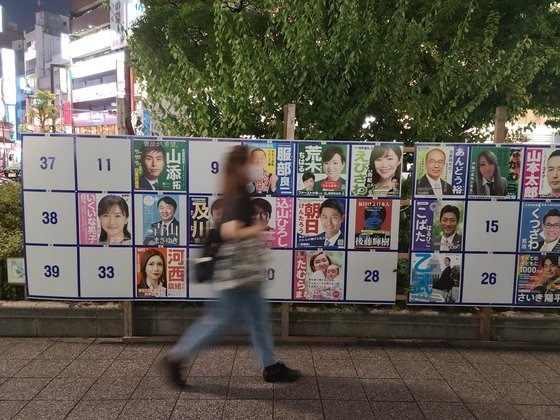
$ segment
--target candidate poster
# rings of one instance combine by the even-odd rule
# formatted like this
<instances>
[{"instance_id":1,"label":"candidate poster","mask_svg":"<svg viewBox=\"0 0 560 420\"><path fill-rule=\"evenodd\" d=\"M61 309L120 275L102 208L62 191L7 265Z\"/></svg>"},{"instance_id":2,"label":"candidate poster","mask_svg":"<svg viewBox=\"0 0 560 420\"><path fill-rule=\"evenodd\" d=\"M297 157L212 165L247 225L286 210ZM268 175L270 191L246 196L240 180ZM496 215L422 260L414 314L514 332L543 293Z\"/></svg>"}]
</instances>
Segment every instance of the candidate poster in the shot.
<instances>
[{"instance_id":1,"label":"candidate poster","mask_svg":"<svg viewBox=\"0 0 560 420\"><path fill-rule=\"evenodd\" d=\"M344 257L345 253L341 251L305 251L301 250L295 252L293 298L296 300L323 300L336 301L344 299Z\"/></svg>"},{"instance_id":2,"label":"candidate poster","mask_svg":"<svg viewBox=\"0 0 560 420\"><path fill-rule=\"evenodd\" d=\"M519 247L519 252L560 252L560 203L556 202L524 202L523 205L520 230Z\"/></svg>"},{"instance_id":3,"label":"candidate poster","mask_svg":"<svg viewBox=\"0 0 560 420\"><path fill-rule=\"evenodd\" d=\"M125 194L78 193L79 243L85 245L130 245L132 242L132 233L131 194Z\"/></svg>"},{"instance_id":4,"label":"candidate poster","mask_svg":"<svg viewBox=\"0 0 560 420\"><path fill-rule=\"evenodd\" d=\"M489 197L518 199L521 179L522 157L522 149L518 147L501 147L475 146L471 148L469 196L475 198L491 198Z\"/></svg>"},{"instance_id":5,"label":"candidate poster","mask_svg":"<svg viewBox=\"0 0 560 420\"><path fill-rule=\"evenodd\" d=\"M543 255L527 254L522 254L518 255L518 267L516 297L516 304L520 306L539 306L556 305L560 304L560 281L559 262L560 254L556 253L548 253Z\"/></svg>"},{"instance_id":6,"label":"candidate poster","mask_svg":"<svg viewBox=\"0 0 560 420\"><path fill-rule=\"evenodd\" d=\"M139 140L134 140L134 185L136 190L153 191L186 191L186 178L187 142L183 141Z\"/></svg>"},{"instance_id":7,"label":"candidate poster","mask_svg":"<svg viewBox=\"0 0 560 420\"><path fill-rule=\"evenodd\" d=\"M219 197L197 196L189 196L189 203L190 227L189 244L194 245L203 245L208 234L211 229L217 229L217 227L221 221L223 210L223 198Z\"/></svg>"},{"instance_id":8,"label":"candidate poster","mask_svg":"<svg viewBox=\"0 0 560 420\"><path fill-rule=\"evenodd\" d=\"M261 234L268 247L275 248L284 248L293 246L292 234L293 218L293 197L258 197L252 199L253 208L255 221L259 221L266 226Z\"/></svg>"},{"instance_id":9,"label":"candidate poster","mask_svg":"<svg viewBox=\"0 0 560 420\"><path fill-rule=\"evenodd\" d=\"M293 161L293 145L287 143L257 142L249 142L244 144L249 148L249 157L251 167L250 172L250 181L246 188L251 196L277 195L291 195L293 188L293 178L294 174Z\"/></svg>"},{"instance_id":10,"label":"candidate poster","mask_svg":"<svg viewBox=\"0 0 560 420\"><path fill-rule=\"evenodd\" d=\"M463 229L464 211L465 205L464 201L415 200L414 205L414 215L412 245L413 251L443 251L456 252L463 250Z\"/></svg>"},{"instance_id":11,"label":"candidate poster","mask_svg":"<svg viewBox=\"0 0 560 420\"><path fill-rule=\"evenodd\" d=\"M318 143L306 143L298 143L298 151L297 160L298 164L297 183L297 194L305 196L316 196L320 195L331 196L342 196L346 195L347 172L347 163L349 146L347 144L333 143L324 144Z\"/></svg>"},{"instance_id":12,"label":"candidate poster","mask_svg":"<svg viewBox=\"0 0 560 420\"><path fill-rule=\"evenodd\" d=\"M447 253L443 254L437 253L411 253L411 290L409 294L409 303L424 303L453 304L460 303L460 292L462 273L462 254Z\"/></svg>"},{"instance_id":13,"label":"candidate poster","mask_svg":"<svg viewBox=\"0 0 560 420\"><path fill-rule=\"evenodd\" d=\"M416 145L415 168L415 195L419 197L452 198L464 197L467 189L466 185L468 161L468 145Z\"/></svg>"},{"instance_id":14,"label":"candidate poster","mask_svg":"<svg viewBox=\"0 0 560 420\"><path fill-rule=\"evenodd\" d=\"M172 248L136 248L136 296L149 298L186 297L186 249Z\"/></svg>"},{"instance_id":15,"label":"candidate poster","mask_svg":"<svg viewBox=\"0 0 560 420\"><path fill-rule=\"evenodd\" d=\"M352 145L352 159L351 164L352 172L350 192L350 196L393 197L400 197L403 146L396 143L382 143L373 145Z\"/></svg>"},{"instance_id":16,"label":"candidate poster","mask_svg":"<svg viewBox=\"0 0 560 420\"><path fill-rule=\"evenodd\" d=\"M342 199L332 198L323 199L317 198L298 198L296 205L296 229L297 247L304 247L344 248L345 244L345 230L346 200Z\"/></svg>"},{"instance_id":17,"label":"candidate poster","mask_svg":"<svg viewBox=\"0 0 560 420\"><path fill-rule=\"evenodd\" d=\"M136 208L136 218L137 222L140 226L136 234L136 244L148 246L169 246L186 245L185 232L186 228L185 223L185 196L174 194L159 194L136 194L135 198Z\"/></svg>"},{"instance_id":18,"label":"candidate poster","mask_svg":"<svg viewBox=\"0 0 560 420\"><path fill-rule=\"evenodd\" d=\"M524 170L523 199L560 199L560 149L545 147L527 147L526 149Z\"/></svg>"},{"instance_id":19,"label":"candidate poster","mask_svg":"<svg viewBox=\"0 0 560 420\"><path fill-rule=\"evenodd\" d=\"M387 250L391 248L393 205L393 200L373 199L356 199L355 216L355 222L353 236L355 248L374 249L383 249Z\"/></svg>"}]
</instances>

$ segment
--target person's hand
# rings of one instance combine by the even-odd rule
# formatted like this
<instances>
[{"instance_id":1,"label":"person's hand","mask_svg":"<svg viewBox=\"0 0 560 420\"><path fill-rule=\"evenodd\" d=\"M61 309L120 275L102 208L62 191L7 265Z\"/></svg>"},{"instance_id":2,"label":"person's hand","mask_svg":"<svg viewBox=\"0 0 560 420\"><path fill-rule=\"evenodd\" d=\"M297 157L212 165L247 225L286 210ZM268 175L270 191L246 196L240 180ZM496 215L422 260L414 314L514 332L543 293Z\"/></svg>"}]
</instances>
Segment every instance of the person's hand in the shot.
<instances>
[{"instance_id":1,"label":"person's hand","mask_svg":"<svg viewBox=\"0 0 560 420\"><path fill-rule=\"evenodd\" d=\"M267 226L267 221L259 218L258 218L253 221L253 225L258 233L259 233L265 230Z\"/></svg>"}]
</instances>

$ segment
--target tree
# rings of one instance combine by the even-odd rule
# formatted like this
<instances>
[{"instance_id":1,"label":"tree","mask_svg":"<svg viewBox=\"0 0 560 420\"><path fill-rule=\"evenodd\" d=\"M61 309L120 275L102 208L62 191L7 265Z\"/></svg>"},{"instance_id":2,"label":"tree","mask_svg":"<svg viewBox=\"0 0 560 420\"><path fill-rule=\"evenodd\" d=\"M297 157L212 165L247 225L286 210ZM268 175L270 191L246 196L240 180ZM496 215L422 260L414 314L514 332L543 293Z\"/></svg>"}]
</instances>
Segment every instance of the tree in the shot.
<instances>
[{"instance_id":1,"label":"tree","mask_svg":"<svg viewBox=\"0 0 560 420\"><path fill-rule=\"evenodd\" d=\"M59 108L54 104L55 94L48 91L42 91L40 90L36 93L34 102L31 108L27 113L29 121L34 122L35 118L37 118L39 122L39 132L43 133L52 132L52 126L56 121L60 114Z\"/></svg>"},{"instance_id":2,"label":"tree","mask_svg":"<svg viewBox=\"0 0 560 420\"><path fill-rule=\"evenodd\" d=\"M558 82L560 55L558 32L560 15L550 1L495 0L491 2L428 0L401 0L391 3L379 0L252 0L230 1L193 0L143 0L146 12L133 28L130 44L135 72L145 80L151 108L167 135L280 137L282 130L282 106L287 103L297 104L297 139L318 139L428 141L459 141L480 139L477 129L492 122L496 105L507 105L511 118L531 107L538 109L540 97L558 98L552 90ZM370 125L364 125L365 116L374 116Z\"/></svg>"}]
</instances>

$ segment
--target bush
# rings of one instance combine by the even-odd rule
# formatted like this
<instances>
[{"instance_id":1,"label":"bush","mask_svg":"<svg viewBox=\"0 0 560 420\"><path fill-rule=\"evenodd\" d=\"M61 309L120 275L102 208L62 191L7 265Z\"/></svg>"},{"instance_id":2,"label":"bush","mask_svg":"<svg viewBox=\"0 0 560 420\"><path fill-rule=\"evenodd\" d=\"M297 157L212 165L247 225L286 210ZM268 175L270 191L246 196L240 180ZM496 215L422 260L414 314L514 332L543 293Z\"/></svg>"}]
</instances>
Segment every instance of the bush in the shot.
<instances>
[{"instance_id":1,"label":"bush","mask_svg":"<svg viewBox=\"0 0 560 420\"><path fill-rule=\"evenodd\" d=\"M8 182L0 186L0 259L4 259L10 257L19 257L23 256L23 243L22 220L21 184L13 182Z\"/></svg>"}]
</instances>

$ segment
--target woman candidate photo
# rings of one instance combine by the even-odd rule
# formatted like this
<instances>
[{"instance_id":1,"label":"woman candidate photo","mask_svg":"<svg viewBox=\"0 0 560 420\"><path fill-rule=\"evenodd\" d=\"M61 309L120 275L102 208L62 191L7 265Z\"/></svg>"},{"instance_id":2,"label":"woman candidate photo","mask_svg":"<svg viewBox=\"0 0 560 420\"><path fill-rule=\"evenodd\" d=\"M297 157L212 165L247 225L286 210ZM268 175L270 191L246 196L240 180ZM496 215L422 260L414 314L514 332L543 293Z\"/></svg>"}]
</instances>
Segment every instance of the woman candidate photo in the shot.
<instances>
[{"instance_id":1,"label":"woman candidate photo","mask_svg":"<svg viewBox=\"0 0 560 420\"><path fill-rule=\"evenodd\" d=\"M122 197L114 195L107 195L100 200L98 204L98 216L100 221L101 229L99 240L99 244L118 245L131 243L131 235L128 230L129 209L127 203Z\"/></svg>"},{"instance_id":2,"label":"woman candidate photo","mask_svg":"<svg viewBox=\"0 0 560 420\"><path fill-rule=\"evenodd\" d=\"M401 147L397 145L382 145L374 147L370 155L368 174L371 174L371 178L368 177L366 188L368 189L368 193L375 197L398 195L398 183L396 188L392 179L401 180L401 162L402 154Z\"/></svg>"},{"instance_id":3,"label":"woman candidate photo","mask_svg":"<svg viewBox=\"0 0 560 420\"><path fill-rule=\"evenodd\" d=\"M507 184L505 178L500 175L498 161L496 156L491 150L485 150L479 154L477 158L475 176L472 188L471 194L481 196L505 196Z\"/></svg>"},{"instance_id":4,"label":"woman candidate photo","mask_svg":"<svg viewBox=\"0 0 560 420\"><path fill-rule=\"evenodd\" d=\"M323 173L325 174L326 178L316 181L314 185L314 192L333 191L345 191L346 181L341 175L346 162L346 157L341 147L337 146L329 146L322 155L322 161Z\"/></svg>"},{"instance_id":5,"label":"woman candidate photo","mask_svg":"<svg viewBox=\"0 0 560 420\"><path fill-rule=\"evenodd\" d=\"M166 270L165 259L159 250L155 249L147 249L142 255L140 265L140 272L141 280L137 287L138 296L166 296Z\"/></svg>"}]
</instances>

